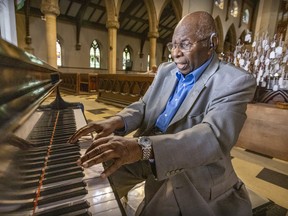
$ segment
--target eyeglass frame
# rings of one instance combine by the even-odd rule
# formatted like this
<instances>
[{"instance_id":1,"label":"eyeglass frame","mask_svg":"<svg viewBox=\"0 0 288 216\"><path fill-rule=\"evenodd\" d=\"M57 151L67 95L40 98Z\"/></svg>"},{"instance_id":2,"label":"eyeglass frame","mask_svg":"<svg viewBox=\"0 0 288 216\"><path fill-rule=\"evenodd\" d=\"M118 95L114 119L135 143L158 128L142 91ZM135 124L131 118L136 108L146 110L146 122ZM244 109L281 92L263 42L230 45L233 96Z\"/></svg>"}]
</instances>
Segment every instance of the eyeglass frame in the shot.
<instances>
[{"instance_id":1,"label":"eyeglass frame","mask_svg":"<svg viewBox=\"0 0 288 216\"><path fill-rule=\"evenodd\" d=\"M193 43L189 42L188 42L187 46L188 44L191 45L190 49L186 50L186 49L181 48L181 44L183 44L183 41L179 43L175 43L173 44L172 42L168 42L166 46L167 46L168 50L171 52L175 50L176 48L176 44L177 46L181 51L182 52L190 52L195 44L196 44L203 41L208 40L206 39L210 38L210 43L212 40L212 38L216 36L216 33L212 33L211 35L207 37L194 42ZM169 46L172 45L172 46L170 49Z\"/></svg>"}]
</instances>

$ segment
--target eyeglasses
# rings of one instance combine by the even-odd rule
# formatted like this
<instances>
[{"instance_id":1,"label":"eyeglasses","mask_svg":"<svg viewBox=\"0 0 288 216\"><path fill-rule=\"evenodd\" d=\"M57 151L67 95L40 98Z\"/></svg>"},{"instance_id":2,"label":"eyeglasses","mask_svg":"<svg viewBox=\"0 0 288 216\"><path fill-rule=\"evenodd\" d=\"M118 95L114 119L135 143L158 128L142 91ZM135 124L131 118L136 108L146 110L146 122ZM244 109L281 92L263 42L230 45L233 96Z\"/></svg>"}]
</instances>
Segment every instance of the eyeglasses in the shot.
<instances>
[{"instance_id":1,"label":"eyeglasses","mask_svg":"<svg viewBox=\"0 0 288 216\"><path fill-rule=\"evenodd\" d=\"M174 51L176 48L177 46L181 51L182 52L190 52L195 44L196 44L203 41L207 40L207 39L211 37L210 36L203 39L196 41L192 43L188 41L183 41L179 43L173 43L171 42L167 43L167 47L170 52Z\"/></svg>"}]
</instances>

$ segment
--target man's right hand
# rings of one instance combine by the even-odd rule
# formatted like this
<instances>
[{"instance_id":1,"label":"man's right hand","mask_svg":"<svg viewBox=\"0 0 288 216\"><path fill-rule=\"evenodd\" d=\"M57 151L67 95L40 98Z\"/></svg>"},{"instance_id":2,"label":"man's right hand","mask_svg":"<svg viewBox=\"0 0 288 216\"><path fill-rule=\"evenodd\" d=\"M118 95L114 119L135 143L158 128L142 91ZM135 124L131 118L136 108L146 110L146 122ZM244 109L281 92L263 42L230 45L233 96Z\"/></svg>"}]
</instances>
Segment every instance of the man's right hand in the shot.
<instances>
[{"instance_id":1,"label":"man's right hand","mask_svg":"<svg viewBox=\"0 0 288 216\"><path fill-rule=\"evenodd\" d=\"M79 138L88 134L95 131L97 133L95 139L108 136L113 133L116 129L120 129L124 127L124 123L121 117L119 116L115 116L106 120L100 121L91 122L89 123L85 126L76 131L69 139L68 142L71 143L75 143L77 142Z\"/></svg>"}]
</instances>

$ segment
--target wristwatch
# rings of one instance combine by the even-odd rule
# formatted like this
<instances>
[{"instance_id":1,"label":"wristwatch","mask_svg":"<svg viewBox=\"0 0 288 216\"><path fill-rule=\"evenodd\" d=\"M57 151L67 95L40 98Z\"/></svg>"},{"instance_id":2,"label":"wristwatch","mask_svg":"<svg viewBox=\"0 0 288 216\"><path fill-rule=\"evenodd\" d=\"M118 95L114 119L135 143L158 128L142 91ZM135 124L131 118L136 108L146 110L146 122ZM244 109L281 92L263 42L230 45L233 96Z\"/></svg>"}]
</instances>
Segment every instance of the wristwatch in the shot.
<instances>
[{"instance_id":1,"label":"wristwatch","mask_svg":"<svg viewBox=\"0 0 288 216\"><path fill-rule=\"evenodd\" d=\"M151 156L152 152L152 142L149 137L143 136L141 137L139 137L138 140L137 139L139 145L141 146L142 150L142 160L149 160Z\"/></svg>"}]
</instances>

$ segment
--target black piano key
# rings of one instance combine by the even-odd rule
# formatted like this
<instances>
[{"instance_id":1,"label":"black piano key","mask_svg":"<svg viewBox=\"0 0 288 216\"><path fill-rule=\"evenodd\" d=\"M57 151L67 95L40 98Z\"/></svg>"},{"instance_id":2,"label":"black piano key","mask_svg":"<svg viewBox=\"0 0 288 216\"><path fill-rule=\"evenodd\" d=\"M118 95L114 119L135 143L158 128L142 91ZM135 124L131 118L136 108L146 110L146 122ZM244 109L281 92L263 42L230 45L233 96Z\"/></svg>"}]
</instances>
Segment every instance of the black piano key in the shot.
<instances>
[{"instance_id":1,"label":"black piano key","mask_svg":"<svg viewBox=\"0 0 288 216\"><path fill-rule=\"evenodd\" d=\"M67 184L68 183L58 185L54 186L56 185L50 187L44 188L41 189L41 196L45 196L58 193L63 191L72 189L77 188L81 188L86 187L86 183L85 183L82 181L76 181L78 182L74 182Z\"/></svg>"},{"instance_id":2,"label":"black piano key","mask_svg":"<svg viewBox=\"0 0 288 216\"><path fill-rule=\"evenodd\" d=\"M26 204L25 204L27 208L32 205L28 204L27 203L33 202L31 201L36 198L36 191L37 189L36 188L32 190L17 190L4 195L2 194L1 200L6 200L7 203L9 200L11 205L13 202L13 200L18 200L19 203L22 200L26 203ZM79 182L71 183L67 183L59 185L55 185L48 188L42 188L40 191L40 195L43 196L47 196L63 192L64 191L68 191L72 189L74 189L86 187L86 184L82 181L77 181Z\"/></svg>"},{"instance_id":3,"label":"black piano key","mask_svg":"<svg viewBox=\"0 0 288 216\"><path fill-rule=\"evenodd\" d=\"M77 156L71 156L64 158L62 158L58 159L60 158L50 161L49 160L47 164L48 166L58 164L63 164L72 162L76 162L79 158L79 155L75 155Z\"/></svg>"},{"instance_id":4,"label":"black piano key","mask_svg":"<svg viewBox=\"0 0 288 216\"><path fill-rule=\"evenodd\" d=\"M62 215L72 213L76 211L78 211L82 209L87 209L91 206L90 205L87 201L83 200L80 201L72 203L67 203L53 208L47 209L40 211L42 210L37 211L34 215L37 216L49 216Z\"/></svg>"},{"instance_id":5,"label":"black piano key","mask_svg":"<svg viewBox=\"0 0 288 216\"><path fill-rule=\"evenodd\" d=\"M30 170L21 170L19 173L20 176L25 176L23 177L28 176L40 175L42 173L42 169L32 169Z\"/></svg>"},{"instance_id":6,"label":"black piano key","mask_svg":"<svg viewBox=\"0 0 288 216\"><path fill-rule=\"evenodd\" d=\"M49 172L45 172L45 178L48 178L58 176L63 174L66 173L83 172L83 168L79 166L75 166L70 168L61 170L62 169L56 170L58 171ZM23 181L28 181L39 180L42 173L41 169L40 171L33 175L23 175L19 178Z\"/></svg>"},{"instance_id":7,"label":"black piano key","mask_svg":"<svg viewBox=\"0 0 288 216\"><path fill-rule=\"evenodd\" d=\"M58 170L49 172L46 171L45 173L45 177L48 178L61 175L61 174L66 173L78 172L83 172L83 168L79 166L74 166L76 167L70 167L66 169L60 170L62 169Z\"/></svg>"},{"instance_id":8,"label":"black piano key","mask_svg":"<svg viewBox=\"0 0 288 216\"><path fill-rule=\"evenodd\" d=\"M44 127L38 127L36 126L32 129L34 130L30 133L29 137L34 135L38 133L42 133L44 132L51 133L55 130L53 125L53 127L42 126ZM71 124L69 124L61 126L61 130L76 130L75 124L74 126L73 123ZM56 129L57 131L57 128Z\"/></svg>"},{"instance_id":9,"label":"black piano key","mask_svg":"<svg viewBox=\"0 0 288 216\"><path fill-rule=\"evenodd\" d=\"M49 173L52 172L65 172L65 170L68 170L77 167L79 167L76 162L77 161L72 161L74 162L63 164L57 164L51 165L46 167L45 172ZM42 172L42 167L35 167L37 168L32 168L28 170L22 170L19 174L20 176L24 176L25 179L25 176L30 176L37 175L38 173L39 177L41 175L43 171Z\"/></svg>"},{"instance_id":10,"label":"black piano key","mask_svg":"<svg viewBox=\"0 0 288 216\"><path fill-rule=\"evenodd\" d=\"M62 143L64 144L60 145L54 145L50 146L50 151L53 152L62 152L71 151L76 150L74 151L79 151L80 149L79 145L75 144ZM27 151L23 152L19 157L21 157L21 155L30 157L31 156L44 153L47 153L48 147L47 145L46 147L42 147L32 148Z\"/></svg>"},{"instance_id":11,"label":"black piano key","mask_svg":"<svg viewBox=\"0 0 288 216\"><path fill-rule=\"evenodd\" d=\"M75 162L79 159L80 155L80 153L75 153L77 154L70 156L65 157L67 158L58 158L54 160L48 160L47 164L48 166L57 164ZM42 161L41 161L29 163L24 163L17 165L21 168L19 169L32 169L30 170L37 168L44 168L44 162L45 158L44 157ZM19 164L19 161L18 162Z\"/></svg>"},{"instance_id":12,"label":"black piano key","mask_svg":"<svg viewBox=\"0 0 288 216\"><path fill-rule=\"evenodd\" d=\"M21 185L21 189L36 188L39 186L39 179L34 179L36 180L24 181Z\"/></svg>"},{"instance_id":13,"label":"black piano key","mask_svg":"<svg viewBox=\"0 0 288 216\"><path fill-rule=\"evenodd\" d=\"M19 164L20 169L27 170L32 169L30 170L35 169L43 168L44 166L44 159L43 161L35 163L25 163Z\"/></svg>"},{"instance_id":14,"label":"black piano key","mask_svg":"<svg viewBox=\"0 0 288 216\"><path fill-rule=\"evenodd\" d=\"M41 172L37 172L39 173L33 175L27 176L28 175L22 176L19 178L24 181L24 182L31 181L39 180L40 178Z\"/></svg>"},{"instance_id":15,"label":"black piano key","mask_svg":"<svg viewBox=\"0 0 288 216\"><path fill-rule=\"evenodd\" d=\"M43 185L58 182L69 180L76 178L83 178L84 176L83 172L79 172L79 171L77 172L69 173L56 176L47 178L46 177L43 181Z\"/></svg>"},{"instance_id":16,"label":"black piano key","mask_svg":"<svg viewBox=\"0 0 288 216\"><path fill-rule=\"evenodd\" d=\"M69 151L69 150L65 152L50 152L50 155L48 156L48 160L52 160L59 159L72 156L76 156L80 157L81 153L80 155L79 151ZM20 160L18 161L25 163L35 163L43 161L47 155L49 153L46 153L46 155L42 155L34 157L26 157L20 158Z\"/></svg>"},{"instance_id":17,"label":"black piano key","mask_svg":"<svg viewBox=\"0 0 288 216\"><path fill-rule=\"evenodd\" d=\"M17 189L19 190L10 191L9 193L1 194L1 200L25 200L31 199L35 198L36 194L36 189L28 190L21 190ZM1 201L0 202L1 204Z\"/></svg>"},{"instance_id":18,"label":"black piano key","mask_svg":"<svg viewBox=\"0 0 288 216\"><path fill-rule=\"evenodd\" d=\"M82 174L84 173L79 171L78 172L66 173L61 175L48 178L44 178L42 183L43 185L50 184L63 181L69 180L77 178L82 178L86 175ZM32 180L27 181L23 181L20 188L23 189L33 188L37 188L39 186L40 182L40 175L39 178L36 178Z\"/></svg>"},{"instance_id":19,"label":"black piano key","mask_svg":"<svg viewBox=\"0 0 288 216\"><path fill-rule=\"evenodd\" d=\"M55 202L60 201L64 201L65 199L69 199L74 197L86 195L89 192L85 189L87 188L82 187L84 188L79 188L71 189L67 191L62 191L59 193L53 194L46 196L41 196L38 200L38 206L45 205Z\"/></svg>"},{"instance_id":20,"label":"black piano key","mask_svg":"<svg viewBox=\"0 0 288 216\"><path fill-rule=\"evenodd\" d=\"M41 133L39 132L34 134L30 136L29 135L29 140L33 140L46 139L50 139L48 138L52 137L52 132L43 132ZM55 138L56 137L71 136L75 131L75 129L65 130L61 129L61 131L57 132L55 132L53 137Z\"/></svg>"},{"instance_id":21,"label":"black piano key","mask_svg":"<svg viewBox=\"0 0 288 216\"><path fill-rule=\"evenodd\" d=\"M52 152L48 158L50 159L48 160L55 160L68 157L74 157L72 156L78 157L76 156L80 157L81 156L80 152L76 151L71 151L73 152L66 152L56 153Z\"/></svg>"},{"instance_id":22,"label":"black piano key","mask_svg":"<svg viewBox=\"0 0 288 216\"><path fill-rule=\"evenodd\" d=\"M32 215L30 213L34 207L35 193L34 193L32 198L26 199L21 199L24 197L20 197L18 200L19 197L14 197L13 200L1 200L0 205L0 210L1 208L0 215L2 215L1 213L3 213L3 209L5 206L5 209L9 209L9 214L6 215L10 215L24 215L23 213L26 211L30 214L26 214L28 215ZM59 201L63 202L72 198L77 197L85 196L87 194L87 190L83 187L76 187L78 188L68 190L63 192L62 190L60 193L52 193L52 194L39 197L38 202L38 206L47 205L53 205L54 202L59 202ZM57 214L56 215L68 214L71 215L77 215L79 214L78 210L86 210L81 212L80 216L81 215L92 215L88 213L89 204L77 204L75 205L70 205L70 209L65 208L61 208L56 210ZM55 215L55 214L51 212L55 212L54 206L52 211L50 209L51 215ZM38 213L35 215L42 215L42 213ZM2 205L4 205L3 206L2 210L1 207Z\"/></svg>"},{"instance_id":23,"label":"black piano key","mask_svg":"<svg viewBox=\"0 0 288 216\"><path fill-rule=\"evenodd\" d=\"M11 215L11 212L16 212L16 213L21 211L21 212L25 211L30 210L34 207L34 199L27 199L25 200L1 200L0 205L0 211L1 215ZM10 214L1 214L4 212L8 211L8 209ZM13 213L12 215L14 215ZM23 216L23 213L22 214Z\"/></svg>"},{"instance_id":24,"label":"black piano key","mask_svg":"<svg viewBox=\"0 0 288 216\"><path fill-rule=\"evenodd\" d=\"M49 165L46 169L46 172L50 172L68 169L69 168L78 166L76 162L76 160L74 161L69 163L61 164L55 164L51 165L53 164Z\"/></svg>"}]
</instances>

